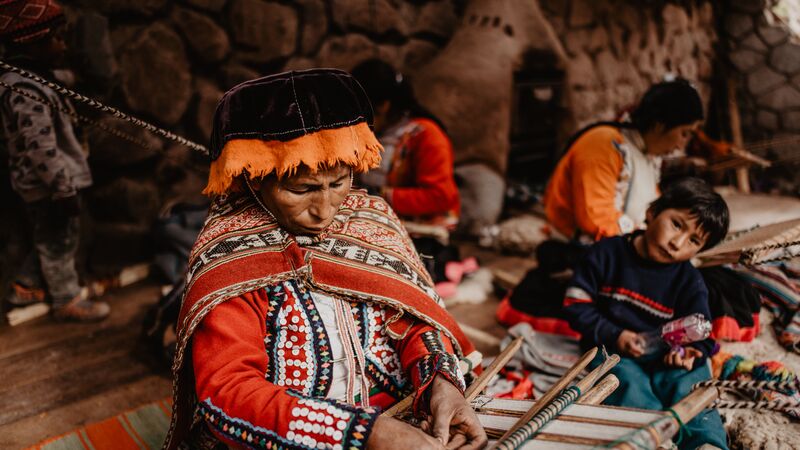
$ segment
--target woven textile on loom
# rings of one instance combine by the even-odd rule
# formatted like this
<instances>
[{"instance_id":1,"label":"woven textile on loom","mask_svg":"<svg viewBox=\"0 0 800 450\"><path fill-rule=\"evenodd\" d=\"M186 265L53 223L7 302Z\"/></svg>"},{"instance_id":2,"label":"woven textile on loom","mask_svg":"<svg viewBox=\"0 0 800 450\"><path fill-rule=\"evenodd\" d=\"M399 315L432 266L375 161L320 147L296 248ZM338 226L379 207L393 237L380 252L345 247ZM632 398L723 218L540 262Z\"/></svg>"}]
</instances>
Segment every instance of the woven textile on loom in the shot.
<instances>
[{"instance_id":1,"label":"woven textile on loom","mask_svg":"<svg viewBox=\"0 0 800 450\"><path fill-rule=\"evenodd\" d=\"M778 361L768 361L760 363L756 361L747 359L738 355L734 355L724 352L719 352L712 359L713 377L722 380L751 381L767 381L788 382L797 380L797 375ZM800 402L800 391L782 392L766 389L756 389L752 400L757 401L789 400L795 402ZM794 419L800 419L800 408L790 408L783 411Z\"/></svg>"}]
</instances>

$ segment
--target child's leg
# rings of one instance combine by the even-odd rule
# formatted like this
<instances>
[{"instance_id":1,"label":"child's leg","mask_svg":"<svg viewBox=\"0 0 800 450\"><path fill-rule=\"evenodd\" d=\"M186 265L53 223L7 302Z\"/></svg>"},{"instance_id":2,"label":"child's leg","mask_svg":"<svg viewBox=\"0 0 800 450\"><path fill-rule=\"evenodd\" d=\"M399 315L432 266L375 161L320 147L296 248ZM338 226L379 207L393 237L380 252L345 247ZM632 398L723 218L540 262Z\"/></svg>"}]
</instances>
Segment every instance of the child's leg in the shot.
<instances>
[{"instance_id":1,"label":"child's leg","mask_svg":"<svg viewBox=\"0 0 800 450\"><path fill-rule=\"evenodd\" d=\"M691 371L683 369L664 369L656 370L653 375L653 385L659 398L663 401L665 408L674 405L690 393L692 385L698 382L711 379L709 367L705 364ZM686 424L686 428L690 433L689 437L685 434L680 444L681 449L694 449L704 444L710 444L723 449L727 449L727 436L717 409L706 409Z\"/></svg>"},{"instance_id":2,"label":"child's leg","mask_svg":"<svg viewBox=\"0 0 800 450\"><path fill-rule=\"evenodd\" d=\"M79 230L79 220L78 216L69 217L56 213L51 202L46 202L29 203L27 209L33 228L33 237L35 250L38 254L40 267L55 309L64 306L80 294L78 275L75 266L75 255L78 246Z\"/></svg>"},{"instance_id":3,"label":"child's leg","mask_svg":"<svg viewBox=\"0 0 800 450\"><path fill-rule=\"evenodd\" d=\"M610 372L619 379L620 385L603 403L607 405L628 407L655 410L662 410L664 406L654 392L650 380L650 375L633 358L622 357L620 361ZM598 354L598 357L591 363L590 367L596 367L602 361L602 356Z\"/></svg>"}]
</instances>

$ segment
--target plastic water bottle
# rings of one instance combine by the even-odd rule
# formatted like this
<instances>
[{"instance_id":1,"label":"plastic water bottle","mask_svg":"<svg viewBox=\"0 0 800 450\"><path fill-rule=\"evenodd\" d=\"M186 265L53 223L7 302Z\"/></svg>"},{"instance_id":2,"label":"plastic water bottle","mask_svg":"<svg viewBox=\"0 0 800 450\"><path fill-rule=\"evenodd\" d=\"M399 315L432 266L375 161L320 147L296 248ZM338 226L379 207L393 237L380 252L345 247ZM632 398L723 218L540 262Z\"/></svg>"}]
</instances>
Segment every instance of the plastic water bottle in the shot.
<instances>
[{"instance_id":1,"label":"plastic water bottle","mask_svg":"<svg viewBox=\"0 0 800 450\"><path fill-rule=\"evenodd\" d=\"M682 346L707 339L712 330L711 322L706 319L701 313L695 313L688 316L671 321L665 324L660 328L649 332L639 333L640 343L644 350L644 354L648 354L669 348L678 351L682 350Z\"/></svg>"}]
</instances>

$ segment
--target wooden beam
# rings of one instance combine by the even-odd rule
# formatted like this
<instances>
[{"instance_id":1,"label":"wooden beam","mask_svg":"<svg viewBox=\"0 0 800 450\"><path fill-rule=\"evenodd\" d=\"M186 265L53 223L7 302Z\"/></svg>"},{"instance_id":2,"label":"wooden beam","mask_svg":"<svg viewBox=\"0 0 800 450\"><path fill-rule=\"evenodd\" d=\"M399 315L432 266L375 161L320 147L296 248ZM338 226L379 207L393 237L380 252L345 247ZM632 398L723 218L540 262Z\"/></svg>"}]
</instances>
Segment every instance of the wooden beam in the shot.
<instances>
[{"instance_id":1,"label":"wooden beam","mask_svg":"<svg viewBox=\"0 0 800 450\"><path fill-rule=\"evenodd\" d=\"M741 127L740 113L737 100L737 85L735 79L731 77L728 80L728 105L730 126L734 145L739 148L744 148L744 142ZM735 170L738 189L743 193L750 193L749 173L747 167L740 167Z\"/></svg>"}]
</instances>

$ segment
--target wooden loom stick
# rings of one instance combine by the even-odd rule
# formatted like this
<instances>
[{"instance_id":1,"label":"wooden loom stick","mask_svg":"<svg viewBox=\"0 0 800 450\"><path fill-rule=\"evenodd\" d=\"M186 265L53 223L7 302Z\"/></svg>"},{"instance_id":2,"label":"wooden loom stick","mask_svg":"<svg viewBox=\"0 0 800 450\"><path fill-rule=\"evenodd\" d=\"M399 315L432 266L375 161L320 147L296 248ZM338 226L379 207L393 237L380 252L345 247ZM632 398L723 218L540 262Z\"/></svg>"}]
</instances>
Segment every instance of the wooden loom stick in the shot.
<instances>
[{"instance_id":1,"label":"wooden loom stick","mask_svg":"<svg viewBox=\"0 0 800 450\"><path fill-rule=\"evenodd\" d=\"M472 395L472 398L467 398L467 403L476 397L491 379L513 356L522 344L522 337L519 337L511 342L507 348L496 357L494 362L472 383L465 393L465 399L471 391L472 387L480 383L484 383L480 390ZM382 413L383 416L392 417L404 414L413 404L415 396L411 394L400 401ZM477 365L481 361L473 361L472 356L477 352L474 352L467 356L473 366ZM470 369L461 360L459 363L462 372L466 372Z\"/></svg>"},{"instance_id":2,"label":"wooden loom stick","mask_svg":"<svg viewBox=\"0 0 800 450\"><path fill-rule=\"evenodd\" d=\"M605 359L602 364L597 367L579 381L576 384L581 393L587 392L597 381L605 375L615 366L619 363L620 359L619 355L615 354L612 354Z\"/></svg>"},{"instance_id":3,"label":"wooden loom stick","mask_svg":"<svg viewBox=\"0 0 800 450\"><path fill-rule=\"evenodd\" d=\"M672 410L677 418L670 414L666 414L660 419L651 423L646 426L635 431L615 444L612 448L622 450L635 450L641 448L655 448L670 439L680 431L681 423L687 423L703 410L710 406L718 397L718 391L712 387L703 387L693 391L673 406Z\"/></svg>"},{"instance_id":4,"label":"wooden loom stick","mask_svg":"<svg viewBox=\"0 0 800 450\"><path fill-rule=\"evenodd\" d=\"M619 380L615 375L611 374L604 378L597 384L580 397L577 403L588 405L598 405L604 401L608 396L616 390L619 385Z\"/></svg>"},{"instance_id":5,"label":"wooden loom stick","mask_svg":"<svg viewBox=\"0 0 800 450\"><path fill-rule=\"evenodd\" d=\"M496 446L505 440L521 427L525 425L539 412L556 398L596 356L598 349L595 347L586 352L540 399L536 401L526 413L518 419L516 423L498 440Z\"/></svg>"}]
</instances>

